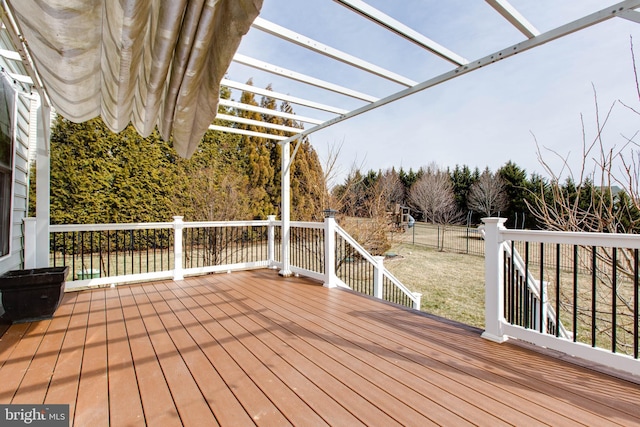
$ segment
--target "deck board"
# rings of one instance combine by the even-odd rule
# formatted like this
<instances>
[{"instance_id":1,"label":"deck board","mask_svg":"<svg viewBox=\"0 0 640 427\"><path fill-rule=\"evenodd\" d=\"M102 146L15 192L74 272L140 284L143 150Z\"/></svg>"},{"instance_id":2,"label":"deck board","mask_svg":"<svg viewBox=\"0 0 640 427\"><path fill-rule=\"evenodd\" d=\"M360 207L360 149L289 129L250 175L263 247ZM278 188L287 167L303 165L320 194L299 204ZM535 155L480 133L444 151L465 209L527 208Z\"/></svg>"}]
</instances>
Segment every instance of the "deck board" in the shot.
<instances>
[{"instance_id":1,"label":"deck board","mask_svg":"<svg viewBox=\"0 0 640 427\"><path fill-rule=\"evenodd\" d=\"M121 300L117 289L110 289L105 292L106 300L106 329L109 378L108 384L109 390L109 420L114 425L127 425L131 426L144 425L145 421L140 394L138 387L133 358L126 327Z\"/></svg>"},{"instance_id":2,"label":"deck board","mask_svg":"<svg viewBox=\"0 0 640 427\"><path fill-rule=\"evenodd\" d=\"M49 323L48 328L28 369L13 400L17 404L26 404L36 401L44 401L64 339L70 321L70 317L73 309L73 304L68 303L62 305L58 311L56 317ZM46 383L46 388L41 385Z\"/></svg>"},{"instance_id":3,"label":"deck board","mask_svg":"<svg viewBox=\"0 0 640 427\"><path fill-rule=\"evenodd\" d=\"M162 307L156 308L149 299L143 286L132 287L134 299L140 311L141 316L168 385L181 421L185 425L218 425L195 381L192 374L181 355L181 351L188 352L192 350L188 348L180 348L176 346L162 321Z\"/></svg>"},{"instance_id":4,"label":"deck board","mask_svg":"<svg viewBox=\"0 0 640 427\"><path fill-rule=\"evenodd\" d=\"M123 313L136 375L139 392L146 424L150 426L180 426L181 424L173 399L149 336L142 320L140 312L130 287L119 287L118 291L123 309Z\"/></svg>"},{"instance_id":5,"label":"deck board","mask_svg":"<svg viewBox=\"0 0 640 427\"><path fill-rule=\"evenodd\" d=\"M105 292L91 292L87 329L85 339L76 404L76 413L73 425L80 426L105 426L109 424L109 410L108 387L108 367L106 323Z\"/></svg>"},{"instance_id":6,"label":"deck board","mask_svg":"<svg viewBox=\"0 0 640 427\"><path fill-rule=\"evenodd\" d=\"M168 281L68 293L53 320L12 325L0 341L0 403L69 403L74 425L165 425L224 425L350 425L640 425L640 385L611 376L511 343L498 344L482 339L477 329L384 303L347 291L325 288L308 279L280 277L270 269L195 277L179 282Z\"/></svg>"}]
</instances>

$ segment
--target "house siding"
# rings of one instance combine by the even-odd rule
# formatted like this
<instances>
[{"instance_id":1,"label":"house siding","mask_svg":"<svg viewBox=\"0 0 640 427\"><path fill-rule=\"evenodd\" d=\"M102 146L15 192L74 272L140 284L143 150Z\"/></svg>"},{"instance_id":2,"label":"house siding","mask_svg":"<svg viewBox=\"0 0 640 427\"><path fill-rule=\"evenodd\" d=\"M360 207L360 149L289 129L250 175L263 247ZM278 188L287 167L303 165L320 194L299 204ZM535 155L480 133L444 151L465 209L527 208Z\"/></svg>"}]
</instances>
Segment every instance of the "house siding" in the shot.
<instances>
[{"instance_id":1,"label":"house siding","mask_svg":"<svg viewBox=\"0 0 640 427\"><path fill-rule=\"evenodd\" d=\"M23 248L23 219L28 215L29 185L29 149L30 113L32 102L32 98L19 92L16 102L17 104L15 122L16 137L13 170L12 213L12 224L10 254L0 259L0 274L12 270L22 268L24 259Z\"/></svg>"}]
</instances>

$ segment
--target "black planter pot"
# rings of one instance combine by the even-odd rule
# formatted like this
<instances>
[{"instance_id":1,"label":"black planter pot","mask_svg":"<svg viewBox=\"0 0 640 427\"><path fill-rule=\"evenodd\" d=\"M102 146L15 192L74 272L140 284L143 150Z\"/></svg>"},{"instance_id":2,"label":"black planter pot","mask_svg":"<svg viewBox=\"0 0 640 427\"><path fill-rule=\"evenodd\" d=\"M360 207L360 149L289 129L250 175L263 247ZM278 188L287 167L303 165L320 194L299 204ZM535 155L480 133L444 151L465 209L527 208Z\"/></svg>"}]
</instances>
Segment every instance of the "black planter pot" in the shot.
<instances>
[{"instance_id":1,"label":"black planter pot","mask_svg":"<svg viewBox=\"0 0 640 427\"><path fill-rule=\"evenodd\" d=\"M0 277L0 291L1 295L0 316L0 323L17 323L48 319L52 317L63 298L67 273L69 266L56 267L9 271Z\"/></svg>"}]
</instances>

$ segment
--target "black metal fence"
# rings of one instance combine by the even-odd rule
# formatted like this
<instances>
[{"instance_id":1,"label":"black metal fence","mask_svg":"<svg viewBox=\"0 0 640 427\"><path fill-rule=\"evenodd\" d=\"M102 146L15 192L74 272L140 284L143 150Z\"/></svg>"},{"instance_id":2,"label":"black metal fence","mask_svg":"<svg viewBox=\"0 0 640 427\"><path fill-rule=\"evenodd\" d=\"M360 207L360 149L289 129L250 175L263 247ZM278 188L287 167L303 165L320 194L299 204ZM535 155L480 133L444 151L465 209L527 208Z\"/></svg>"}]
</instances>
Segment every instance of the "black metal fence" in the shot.
<instances>
[{"instance_id":1,"label":"black metal fence","mask_svg":"<svg viewBox=\"0 0 640 427\"><path fill-rule=\"evenodd\" d=\"M435 248L444 251L461 253L484 256L484 242L481 234L477 227L447 226L424 223L415 223L414 226L403 231L389 233L392 244L402 243Z\"/></svg>"}]
</instances>

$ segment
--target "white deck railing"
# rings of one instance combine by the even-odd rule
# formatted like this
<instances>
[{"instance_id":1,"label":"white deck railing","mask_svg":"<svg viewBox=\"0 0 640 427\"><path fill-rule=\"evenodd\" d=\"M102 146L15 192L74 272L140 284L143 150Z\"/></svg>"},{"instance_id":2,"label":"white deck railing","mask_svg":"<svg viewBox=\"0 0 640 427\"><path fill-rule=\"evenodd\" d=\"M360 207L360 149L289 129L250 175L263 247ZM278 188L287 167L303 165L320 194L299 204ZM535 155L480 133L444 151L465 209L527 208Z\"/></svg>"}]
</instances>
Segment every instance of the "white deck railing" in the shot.
<instances>
[{"instance_id":1,"label":"white deck railing","mask_svg":"<svg viewBox=\"0 0 640 427\"><path fill-rule=\"evenodd\" d=\"M326 287L346 287L389 301L400 303L419 310L421 295L412 293L384 267L382 259L371 255L334 222L334 218L327 218L323 223L291 222L288 257L283 257L281 222L272 217L262 221L183 222L182 217L175 217L173 222L155 223L69 225L50 225L50 266L67 265L71 267L66 286L67 290L106 286L145 281L169 279L180 280L187 276L260 268L274 268L322 281ZM355 280L339 268L338 259L343 261L345 248L358 257L358 268L349 271L357 276ZM34 249L33 245L25 244L25 260ZM24 242L34 241L28 235ZM282 258L289 258L286 266ZM363 281L368 284L360 289Z\"/></svg>"},{"instance_id":2,"label":"white deck railing","mask_svg":"<svg viewBox=\"0 0 640 427\"><path fill-rule=\"evenodd\" d=\"M486 285L485 314L485 330L483 337L498 342L515 338L640 376L639 348L639 264L640 235L568 232L509 230L504 227L504 218L485 218L485 281ZM547 319L552 319L554 327L547 327ZM516 268L526 273L518 278ZM527 285L520 287L516 286L518 279ZM532 252L541 259L530 260ZM530 296L525 289L533 290ZM535 263L536 269L529 267Z\"/></svg>"}]
</instances>

